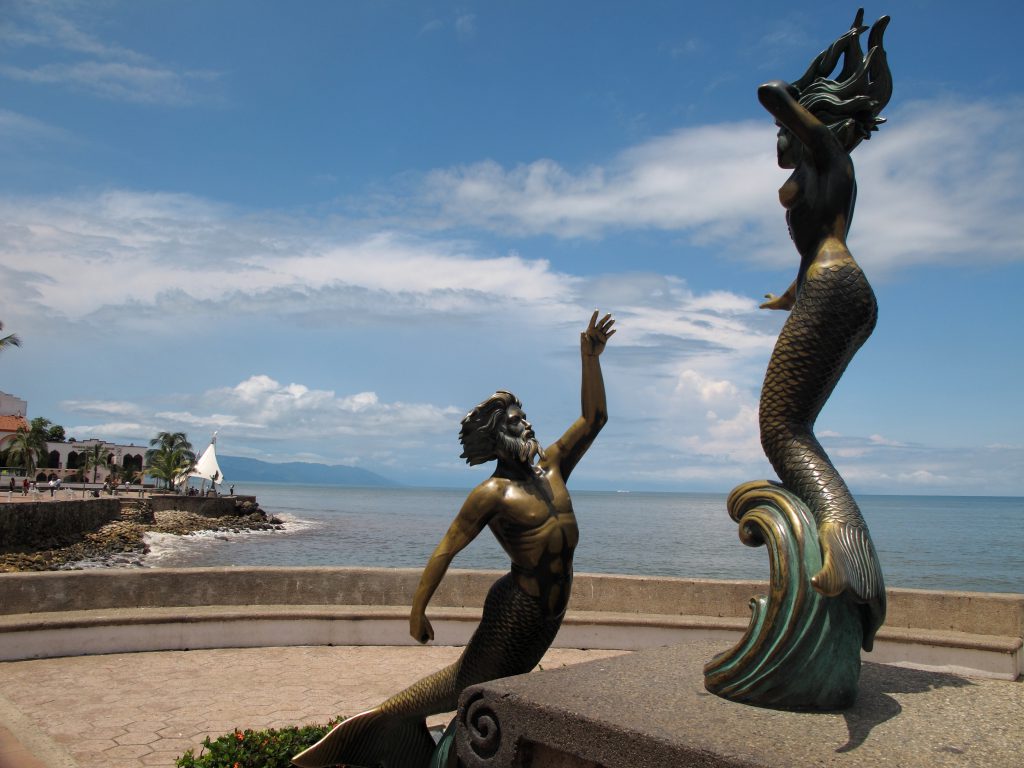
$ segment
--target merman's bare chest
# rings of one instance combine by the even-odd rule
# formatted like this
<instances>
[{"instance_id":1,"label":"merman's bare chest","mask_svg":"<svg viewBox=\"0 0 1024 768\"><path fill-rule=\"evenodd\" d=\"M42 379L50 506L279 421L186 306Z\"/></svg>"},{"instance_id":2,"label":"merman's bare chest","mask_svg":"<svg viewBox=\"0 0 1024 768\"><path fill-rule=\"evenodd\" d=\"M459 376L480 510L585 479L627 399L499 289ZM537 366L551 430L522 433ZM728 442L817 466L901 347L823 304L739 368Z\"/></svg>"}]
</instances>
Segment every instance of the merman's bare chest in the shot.
<instances>
[{"instance_id":1,"label":"merman's bare chest","mask_svg":"<svg viewBox=\"0 0 1024 768\"><path fill-rule=\"evenodd\" d=\"M492 526L501 538L545 538L550 536L574 545L578 539L578 529L571 501L563 483L545 482L511 489L505 494L500 514L493 519Z\"/></svg>"}]
</instances>

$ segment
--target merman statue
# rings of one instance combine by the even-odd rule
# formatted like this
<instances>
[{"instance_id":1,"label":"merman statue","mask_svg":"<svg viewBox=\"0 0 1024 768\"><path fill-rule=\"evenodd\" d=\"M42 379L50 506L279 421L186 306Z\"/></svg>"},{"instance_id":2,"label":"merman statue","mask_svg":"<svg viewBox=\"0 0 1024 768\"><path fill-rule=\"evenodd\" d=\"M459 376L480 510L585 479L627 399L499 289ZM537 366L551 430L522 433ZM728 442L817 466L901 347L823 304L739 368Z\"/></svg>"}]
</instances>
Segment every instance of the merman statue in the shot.
<instances>
[{"instance_id":1,"label":"merman statue","mask_svg":"<svg viewBox=\"0 0 1024 768\"><path fill-rule=\"evenodd\" d=\"M495 473L472 491L426 565L414 597L410 618L410 634L423 644L435 637L425 609L455 556L488 527L511 559L511 571L492 585L485 602L481 622L458 660L447 668L425 678L373 708L340 723L319 742L292 759L301 768L348 764L373 768L425 768L430 762L435 745L424 723L427 715L454 710L463 688L497 678L529 672L539 662L557 634L569 600L573 574L573 555L579 532L565 481L607 421L606 398L599 358L614 330L610 314L599 320L596 310L581 337L582 377L582 414L559 439L545 450L540 445L517 397L501 390L474 408L462 421L460 439L464 448L462 455L471 466L496 460Z\"/></svg>"}]
</instances>

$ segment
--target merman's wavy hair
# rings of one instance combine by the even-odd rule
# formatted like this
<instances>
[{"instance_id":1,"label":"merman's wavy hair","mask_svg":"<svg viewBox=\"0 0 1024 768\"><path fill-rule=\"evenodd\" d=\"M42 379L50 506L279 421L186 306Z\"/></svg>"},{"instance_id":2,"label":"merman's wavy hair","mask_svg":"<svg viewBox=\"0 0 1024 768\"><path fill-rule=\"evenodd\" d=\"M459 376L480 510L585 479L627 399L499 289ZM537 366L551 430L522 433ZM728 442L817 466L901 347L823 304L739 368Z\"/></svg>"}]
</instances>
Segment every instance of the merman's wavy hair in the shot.
<instances>
[{"instance_id":1,"label":"merman's wavy hair","mask_svg":"<svg viewBox=\"0 0 1024 768\"><path fill-rule=\"evenodd\" d=\"M878 115L888 103L892 93L892 78L882 40L884 32L890 20L888 16L883 16L871 27L866 57L861 50L860 35L869 28L863 25L863 8L857 11L852 27L815 58L803 76L792 84L794 98L805 108L835 133L847 151L851 151L886 121ZM836 80L831 79L831 75L842 56L844 64Z\"/></svg>"},{"instance_id":2,"label":"merman's wavy hair","mask_svg":"<svg viewBox=\"0 0 1024 768\"><path fill-rule=\"evenodd\" d=\"M460 458L466 459L467 463L472 466L496 459L497 431L496 427L511 406L522 407L520 400L510 392L500 390L475 407L461 420L460 441L464 448Z\"/></svg>"}]
</instances>

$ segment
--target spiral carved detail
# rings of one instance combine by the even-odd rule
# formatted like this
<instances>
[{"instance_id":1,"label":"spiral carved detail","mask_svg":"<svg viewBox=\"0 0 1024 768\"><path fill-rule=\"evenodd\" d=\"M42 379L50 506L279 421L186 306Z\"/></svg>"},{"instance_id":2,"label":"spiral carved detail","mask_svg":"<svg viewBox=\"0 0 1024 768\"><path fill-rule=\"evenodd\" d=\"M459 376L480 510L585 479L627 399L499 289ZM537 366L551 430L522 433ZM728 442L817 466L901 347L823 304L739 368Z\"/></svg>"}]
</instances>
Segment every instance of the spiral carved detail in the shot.
<instances>
[{"instance_id":1,"label":"spiral carved detail","mask_svg":"<svg viewBox=\"0 0 1024 768\"><path fill-rule=\"evenodd\" d=\"M502 732L498 717L491 706L484 699L483 694L478 693L467 702L464 710L463 721L468 737L468 742L475 755L482 760L489 760L496 755L501 746Z\"/></svg>"}]
</instances>

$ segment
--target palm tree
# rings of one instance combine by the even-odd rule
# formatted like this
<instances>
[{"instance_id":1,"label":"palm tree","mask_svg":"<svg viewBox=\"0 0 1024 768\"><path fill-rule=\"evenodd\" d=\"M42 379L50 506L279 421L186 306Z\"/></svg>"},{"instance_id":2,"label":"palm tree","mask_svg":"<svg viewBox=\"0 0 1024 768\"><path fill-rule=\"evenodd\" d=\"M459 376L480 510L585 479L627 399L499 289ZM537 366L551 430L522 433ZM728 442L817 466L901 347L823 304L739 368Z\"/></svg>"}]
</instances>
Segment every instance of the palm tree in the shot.
<instances>
[{"instance_id":1,"label":"palm tree","mask_svg":"<svg viewBox=\"0 0 1024 768\"><path fill-rule=\"evenodd\" d=\"M116 482L121 481L130 483L135 482L140 472L132 467L126 467L115 462L110 465L110 477Z\"/></svg>"},{"instance_id":2,"label":"palm tree","mask_svg":"<svg viewBox=\"0 0 1024 768\"><path fill-rule=\"evenodd\" d=\"M100 442L91 446L80 455L82 462L82 467L83 471L87 471L92 468L92 482L96 483L97 472L100 467L105 467L109 466L107 447L104 443Z\"/></svg>"},{"instance_id":3,"label":"palm tree","mask_svg":"<svg viewBox=\"0 0 1024 768\"><path fill-rule=\"evenodd\" d=\"M26 476L30 476L35 471L39 459L45 452L45 441L40 440L38 433L20 427L16 432L7 452L7 461L14 466L20 467L25 470Z\"/></svg>"},{"instance_id":4,"label":"palm tree","mask_svg":"<svg viewBox=\"0 0 1024 768\"><path fill-rule=\"evenodd\" d=\"M163 431L158 433L156 437L150 440L151 448L147 451L145 459L147 464L152 464L154 456L159 452L168 452L179 451L185 460L194 464L196 457L192 445L189 441L185 432L169 432Z\"/></svg>"},{"instance_id":5,"label":"palm tree","mask_svg":"<svg viewBox=\"0 0 1024 768\"><path fill-rule=\"evenodd\" d=\"M11 334L6 336L0 337L0 352L7 347L21 347L21 339L15 334ZM3 328L3 324L0 321L0 332Z\"/></svg>"},{"instance_id":6,"label":"palm tree","mask_svg":"<svg viewBox=\"0 0 1024 768\"><path fill-rule=\"evenodd\" d=\"M169 489L176 479L187 472L194 466L194 454L178 449L165 449L162 448L147 452L148 462L145 473L165 482Z\"/></svg>"}]
</instances>

